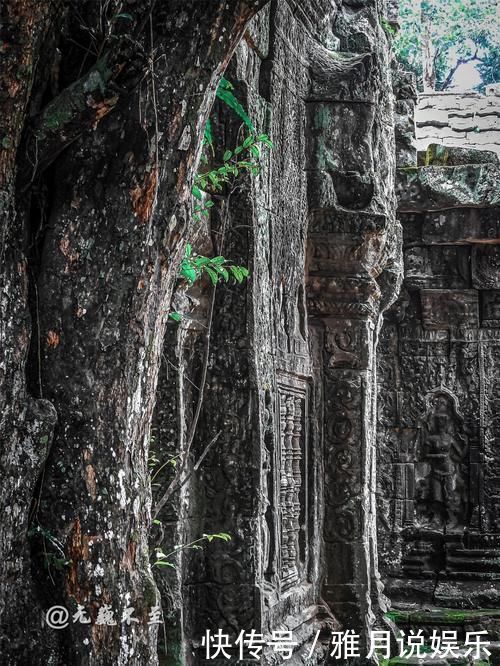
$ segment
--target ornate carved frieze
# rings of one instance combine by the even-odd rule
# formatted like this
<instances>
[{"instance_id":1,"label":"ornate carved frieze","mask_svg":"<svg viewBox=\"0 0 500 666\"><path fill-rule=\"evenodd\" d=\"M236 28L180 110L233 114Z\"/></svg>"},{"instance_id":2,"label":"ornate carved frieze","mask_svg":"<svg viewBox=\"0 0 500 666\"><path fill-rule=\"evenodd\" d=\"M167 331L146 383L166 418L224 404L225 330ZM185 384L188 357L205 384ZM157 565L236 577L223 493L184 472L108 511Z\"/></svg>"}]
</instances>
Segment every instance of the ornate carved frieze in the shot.
<instances>
[{"instance_id":1,"label":"ornate carved frieze","mask_svg":"<svg viewBox=\"0 0 500 666\"><path fill-rule=\"evenodd\" d=\"M308 454L307 450L308 434L307 414L308 408L308 389L306 383L298 379L281 375L278 382L279 438L279 450L277 454L277 466L275 470L275 480L278 491L278 503L279 575L282 589L286 589L299 582L305 572L307 549L307 503L308 499L307 484L308 475L307 470Z\"/></svg>"},{"instance_id":2,"label":"ornate carved frieze","mask_svg":"<svg viewBox=\"0 0 500 666\"><path fill-rule=\"evenodd\" d=\"M346 368L364 369L370 366L371 360L369 343L373 338L373 329L366 320L332 319L325 319L324 364L325 372L328 376L331 370Z\"/></svg>"},{"instance_id":3,"label":"ornate carved frieze","mask_svg":"<svg viewBox=\"0 0 500 666\"><path fill-rule=\"evenodd\" d=\"M307 296L308 310L311 316L345 316L355 318L375 318L378 311L378 303L380 299L380 290L376 282L372 279L352 278L340 278L324 276L311 276L308 285L309 289Z\"/></svg>"},{"instance_id":4,"label":"ornate carved frieze","mask_svg":"<svg viewBox=\"0 0 500 666\"><path fill-rule=\"evenodd\" d=\"M464 165L444 168L438 166L401 169L398 175L399 199L405 251L405 274L402 295L387 317L382 331L378 369L379 386L378 517L379 550L385 579L395 600L419 599L444 605L461 600L470 580L494 580L500 524L492 518L500 505L498 446L500 434L496 388L500 383L499 359L500 343L500 264L497 196L498 168L494 165ZM467 596L470 603L485 603L481 588ZM491 540L491 549L485 548L485 539ZM442 584L434 587L437 573ZM493 604L499 597L492 593L490 599Z\"/></svg>"},{"instance_id":5,"label":"ornate carved frieze","mask_svg":"<svg viewBox=\"0 0 500 666\"><path fill-rule=\"evenodd\" d=\"M359 454L359 443L362 436L362 380L354 371L337 369L330 371L324 385L327 415L325 438L325 464L329 472L329 482L325 488L325 502L327 513L325 532L325 539L332 541L355 541L361 537L361 519L359 499L362 492L361 481L361 462Z\"/></svg>"},{"instance_id":6,"label":"ornate carved frieze","mask_svg":"<svg viewBox=\"0 0 500 666\"><path fill-rule=\"evenodd\" d=\"M409 248L404 252L405 284L407 288L459 289L467 289L470 285L470 274L469 249L461 246L434 246L426 247L414 246Z\"/></svg>"}]
</instances>

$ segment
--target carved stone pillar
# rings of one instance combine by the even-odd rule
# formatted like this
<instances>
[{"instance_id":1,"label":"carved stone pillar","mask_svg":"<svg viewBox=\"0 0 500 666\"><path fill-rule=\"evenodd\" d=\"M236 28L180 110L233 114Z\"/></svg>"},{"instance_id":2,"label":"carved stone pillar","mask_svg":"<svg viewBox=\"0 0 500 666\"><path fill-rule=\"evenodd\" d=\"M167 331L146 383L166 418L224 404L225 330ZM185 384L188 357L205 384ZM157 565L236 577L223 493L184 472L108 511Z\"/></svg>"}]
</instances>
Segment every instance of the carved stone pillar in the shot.
<instances>
[{"instance_id":1,"label":"carved stone pillar","mask_svg":"<svg viewBox=\"0 0 500 666\"><path fill-rule=\"evenodd\" d=\"M375 529L372 503L374 439L373 401L374 371L374 343L381 292L377 283L369 271L386 229L386 219L380 215L325 210L312 215L310 222L309 245L308 307L311 323L320 341L322 365L324 466L325 508L324 530L325 574L323 597L347 628L366 634L373 623L372 600L372 580L376 575L371 550Z\"/></svg>"},{"instance_id":2,"label":"carved stone pillar","mask_svg":"<svg viewBox=\"0 0 500 666\"><path fill-rule=\"evenodd\" d=\"M311 85L308 98L308 133L307 156L309 213L307 291L308 319L314 341L316 380L322 391L322 413L316 415L322 432L324 464L323 473L325 508L323 535L325 572L321 594L346 629L356 630L365 645L380 605L381 588L377 568L375 501L375 430L376 394L375 351L381 311L391 302L399 285L398 226L395 220L394 175L395 157L392 94L385 40L374 1L340 7L334 26L340 53L315 47L311 54Z\"/></svg>"}]
</instances>

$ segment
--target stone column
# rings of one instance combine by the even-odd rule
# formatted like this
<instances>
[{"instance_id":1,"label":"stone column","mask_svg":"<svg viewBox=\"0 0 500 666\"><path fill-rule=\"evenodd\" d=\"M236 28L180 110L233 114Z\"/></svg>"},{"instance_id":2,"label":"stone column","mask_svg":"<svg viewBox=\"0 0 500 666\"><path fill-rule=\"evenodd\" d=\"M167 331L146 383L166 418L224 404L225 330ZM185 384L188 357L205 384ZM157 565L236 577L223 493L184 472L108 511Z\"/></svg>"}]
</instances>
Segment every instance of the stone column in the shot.
<instances>
[{"instance_id":1,"label":"stone column","mask_svg":"<svg viewBox=\"0 0 500 666\"><path fill-rule=\"evenodd\" d=\"M325 513L323 534L326 571L322 595L347 629L354 629L365 638L374 620L372 605L372 581L377 574L371 551L375 535L373 508L374 404L374 378L375 338L381 293L379 286L370 273L378 246L386 231L387 219L381 215L330 210L313 214L310 221L308 299L310 322L318 334L322 358L323 422Z\"/></svg>"},{"instance_id":2,"label":"stone column","mask_svg":"<svg viewBox=\"0 0 500 666\"><path fill-rule=\"evenodd\" d=\"M323 391L322 414L316 414L323 436L325 513L323 533L325 567L322 596L345 628L356 630L365 646L380 605L381 589L377 568L375 504L375 429L376 395L375 357L380 313L391 302L398 287L400 270L398 226L395 220L394 174L395 160L393 100L385 35L380 25L375 1L340 6L334 25L339 51L335 52L315 46L310 52L311 82L308 100L307 156L309 221L307 295L309 323L317 344L315 366L320 368L315 379Z\"/></svg>"}]
</instances>

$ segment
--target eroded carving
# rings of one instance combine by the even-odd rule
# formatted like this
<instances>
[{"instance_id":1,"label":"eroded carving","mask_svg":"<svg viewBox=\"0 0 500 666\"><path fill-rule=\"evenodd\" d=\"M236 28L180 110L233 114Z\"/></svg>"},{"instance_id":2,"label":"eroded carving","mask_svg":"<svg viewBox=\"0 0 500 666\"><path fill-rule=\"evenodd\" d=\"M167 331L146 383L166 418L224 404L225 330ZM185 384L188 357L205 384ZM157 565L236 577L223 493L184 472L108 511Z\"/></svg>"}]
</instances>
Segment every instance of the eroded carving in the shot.
<instances>
[{"instance_id":1,"label":"eroded carving","mask_svg":"<svg viewBox=\"0 0 500 666\"><path fill-rule=\"evenodd\" d=\"M285 384L282 380L279 386L279 440L280 446L278 479L279 497L280 579L285 589L298 582L306 556L304 539L300 537L306 530L306 513L304 503L306 488L306 434L307 386L297 381Z\"/></svg>"},{"instance_id":2,"label":"eroded carving","mask_svg":"<svg viewBox=\"0 0 500 666\"><path fill-rule=\"evenodd\" d=\"M454 529L466 519L468 499L464 462L468 450L467 439L463 432L463 419L457 410L454 398L443 390L431 394L427 400L427 410L422 423L421 461L417 466L416 500L417 514L420 521L431 527L440 528L446 525L448 529Z\"/></svg>"}]
</instances>

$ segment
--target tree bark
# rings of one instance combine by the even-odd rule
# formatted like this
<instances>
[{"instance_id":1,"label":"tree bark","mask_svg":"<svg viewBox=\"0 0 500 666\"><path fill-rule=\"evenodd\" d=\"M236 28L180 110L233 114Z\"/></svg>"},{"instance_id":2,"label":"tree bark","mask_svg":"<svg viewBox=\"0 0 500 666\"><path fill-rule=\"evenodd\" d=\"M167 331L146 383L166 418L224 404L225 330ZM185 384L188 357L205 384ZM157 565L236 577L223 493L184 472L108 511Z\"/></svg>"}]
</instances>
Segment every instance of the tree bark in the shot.
<instances>
[{"instance_id":1,"label":"tree bark","mask_svg":"<svg viewBox=\"0 0 500 666\"><path fill-rule=\"evenodd\" d=\"M25 226L22 212L15 204L15 181L17 169L17 153L32 89L40 44L46 37L57 10L57 3L50 5L30 0L2 4L0 45L2 50L2 66L0 70L0 378L0 500L2 508L2 529L0 535L0 649L3 663L16 663L10 655L18 655L19 663L28 657L27 643L41 640L39 616L40 610L36 600L30 574L30 557L27 539L29 512L37 477L44 462L57 414L49 401L32 397L28 392L25 371L31 332L31 320L28 302L28 267L24 251Z\"/></svg>"},{"instance_id":2,"label":"tree bark","mask_svg":"<svg viewBox=\"0 0 500 666\"><path fill-rule=\"evenodd\" d=\"M26 542L29 507L33 500L33 567L39 598L45 609L58 603L70 611L66 629L54 630L45 623L42 638L20 644L4 641L1 660L8 664L40 663L67 664L157 664L156 645L157 624L149 624L152 609L160 602L151 573L147 543L150 518L150 488L148 468L149 432L163 335L177 269L190 228L190 193L204 126L221 75L249 19L259 8L259 2L191 2L137 2L122 20L131 26L117 31L122 44L108 55L109 78L77 78L51 103L54 110L65 94L64 115L42 112L30 127L38 127L35 144L29 131L20 151L32 76L6 69L4 88L17 78L21 87L2 100L2 117L9 114L14 132L8 157L1 153L3 237L2 241L2 435L6 443L1 464L3 506L9 517L1 542L3 637L14 635L19 618L27 613L38 628L41 620L30 602L31 588ZM40 266L34 266L32 291L38 341L33 339L30 374L40 379L34 383L43 400L28 396L24 368L30 341L26 262L19 252L24 234L14 218L26 209L24 192L55 159L48 178L49 198L46 223L39 229ZM12 40L21 49L12 54L12 68L28 53L32 63L43 58L41 35L49 11L40 3L11 0L5 3L7 16L19 33ZM92 25L98 5L91 3L68 4L69 17ZM117 624L98 624L99 611L108 603ZM79 605L84 608L92 623L72 622ZM33 145L39 149L38 168L27 169ZM57 413L57 425L46 464L42 468ZM121 3L115 2L111 24L117 26ZM15 170L20 172L17 204L14 200ZM133 609L134 621L122 621L125 608ZM109 80L119 89L107 90Z\"/></svg>"}]
</instances>

